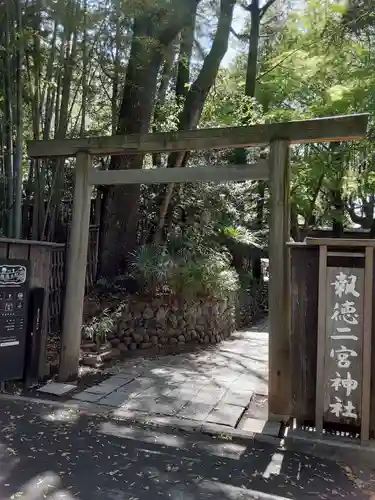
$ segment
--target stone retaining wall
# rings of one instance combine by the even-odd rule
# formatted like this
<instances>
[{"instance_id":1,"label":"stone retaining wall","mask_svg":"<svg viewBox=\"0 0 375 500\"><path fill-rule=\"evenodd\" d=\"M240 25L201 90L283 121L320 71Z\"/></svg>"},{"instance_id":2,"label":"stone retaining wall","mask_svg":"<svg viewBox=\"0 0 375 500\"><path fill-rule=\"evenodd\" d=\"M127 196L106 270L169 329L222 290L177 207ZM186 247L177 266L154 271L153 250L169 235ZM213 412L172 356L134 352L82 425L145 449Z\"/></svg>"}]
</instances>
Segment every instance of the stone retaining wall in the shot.
<instances>
[{"instance_id":1,"label":"stone retaining wall","mask_svg":"<svg viewBox=\"0 0 375 500\"><path fill-rule=\"evenodd\" d=\"M248 290L242 290L238 293L237 304L237 324L238 328L250 328L254 322L265 316L268 312L268 283L266 282L261 284L253 284Z\"/></svg>"},{"instance_id":2,"label":"stone retaining wall","mask_svg":"<svg viewBox=\"0 0 375 500\"><path fill-rule=\"evenodd\" d=\"M161 298L156 298L146 302L138 297L129 299L115 314L116 327L114 332L108 335L108 339L111 343L113 348L117 349L121 352L132 351L139 349L148 349L154 346L164 346L169 345L182 346L189 343L212 344L219 342L231 335L236 326L235 302L229 299L217 301L217 300L188 302Z\"/></svg>"}]
</instances>

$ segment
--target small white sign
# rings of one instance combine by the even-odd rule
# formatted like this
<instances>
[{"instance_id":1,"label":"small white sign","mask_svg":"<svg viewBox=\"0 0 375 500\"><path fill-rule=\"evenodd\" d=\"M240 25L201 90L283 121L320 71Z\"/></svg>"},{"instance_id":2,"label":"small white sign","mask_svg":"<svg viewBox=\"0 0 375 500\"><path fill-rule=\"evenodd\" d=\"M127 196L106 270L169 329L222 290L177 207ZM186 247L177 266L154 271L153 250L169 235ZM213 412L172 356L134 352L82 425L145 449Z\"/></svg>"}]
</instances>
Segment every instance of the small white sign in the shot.
<instances>
[{"instance_id":1,"label":"small white sign","mask_svg":"<svg viewBox=\"0 0 375 500\"><path fill-rule=\"evenodd\" d=\"M21 343L18 341L9 341L7 342L0 342L0 347L6 347L19 345Z\"/></svg>"},{"instance_id":2,"label":"small white sign","mask_svg":"<svg viewBox=\"0 0 375 500\"><path fill-rule=\"evenodd\" d=\"M26 267L21 265L7 265L5 264L0 266L0 287L3 287L13 285L23 285L26 281Z\"/></svg>"}]
</instances>

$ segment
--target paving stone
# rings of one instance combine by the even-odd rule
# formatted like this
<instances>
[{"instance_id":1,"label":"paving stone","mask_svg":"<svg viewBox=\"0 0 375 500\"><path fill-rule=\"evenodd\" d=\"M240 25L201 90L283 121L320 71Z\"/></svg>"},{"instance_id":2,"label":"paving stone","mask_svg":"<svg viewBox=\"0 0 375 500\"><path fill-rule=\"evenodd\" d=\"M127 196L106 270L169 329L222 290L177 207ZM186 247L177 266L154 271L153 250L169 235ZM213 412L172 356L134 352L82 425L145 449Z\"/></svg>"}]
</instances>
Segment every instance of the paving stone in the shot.
<instances>
[{"instance_id":1,"label":"paving stone","mask_svg":"<svg viewBox=\"0 0 375 500\"><path fill-rule=\"evenodd\" d=\"M212 406L216 406L223 397L225 393L225 389L214 387L209 388L209 387L199 391L193 399L193 402L200 403L205 403Z\"/></svg>"},{"instance_id":2,"label":"paving stone","mask_svg":"<svg viewBox=\"0 0 375 500\"><path fill-rule=\"evenodd\" d=\"M246 416L259 420L268 420L268 398L257 394L254 394L250 404L246 413Z\"/></svg>"},{"instance_id":3,"label":"paving stone","mask_svg":"<svg viewBox=\"0 0 375 500\"><path fill-rule=\"evenodd\" d=\"M212 410L214 406L204 403L200 403L190 402L180 410L177 414L178 417L185 418L198 421L204 421Z\"/></svg>"},{"instance_id":4,"label":"paving stone","mask_svg":"<svg viewBox=\"0 0 375 500\"><path fill-rule=\"evenodd\" d=\"M157 377L163 378L164 377L168 377L174 374L174 369L166 366L162 367L157 366L155 367L150 369L150 374L151 374Z\"/></svg>"},{"instance_id":5,"label":"paving stone","mask_svg":"<svg viewBox=\"0 0 375 500\"><path fill-rule=\"evenodd\" d=\"M104 370L104 373L119 376L127 376L131 375L135 377L135 376L139 376L144 373L144 372L146 368L142 362L142 366L139 365L141 364L133 365L128 365L128 363L125 364L118 364L112 367L108 368Z\"/></svg>"},{"instance_id":6,"label":"paving stone","mask_svg":"<svg viewBox=\"0 0 375 500\"><path fill-rule=\"evenodd\" d=\"M261 374L256 375L249 377L247 373L235 381L229 388L236 392L245 390L249 391L253 391L255 393L268 395L268 388L267 381L263 379Z\"/></svg>"},{"instance_id":7,"label":"paving stone","mask_svg":"<svg viewBox=\"0 0 375 500\"><path fill-rule=\"evenodd\" d=\"M102 395L108 394L124 386L133 380L134 380L134 377L130 376L125 377L121 377L113 376L97 385L91 387L85 390L88 392L99 394L104 394Z\"/></svg>"},{"instance_id":8,"label":"paving stone","mask_svg":"<svg viewBox=\"0 0 375 500\"><path fill-rule=\"evenodd\" d=\"M152 385L153 386L157 387L156 381L151 378L140 377L123 386L118 388L118 392L123 392L127 394L131 397L134 395L138 394L145 390L149 389Z\"/></svg>"},{"instance_id":9,"label":"paving stone","mask_svg":"<svg viewBox=\"0 0 375 500\"><path fill-rule=\"evenodd\" d=\"M38 392L41 392L58 396L67 394L71 392L76 389L77 389L77 386L73 384L68 384L55 382L51 382L43 386L38 389Z\"/></svg>"},{"instance_id":10,"label":"paving stone","mask_svg":"<svg viewBox=\"0 0 375 500\"><path fill-rule=\"evenodd\" d=\"M78 393L73 395L72 398L76 400L87 402L97 402L104 396L101 394L96 394L85 391Z\"/></svg>"},{"instance_id":11,"label":"paving stone","mask_svg":"<svg viewBox=\"0 0 375 500\"><path fill-rule=\"evenodd\" d=\"M114 407L118 407L123 405L126 404L129 399L129 397L126 393L118 391L116 391L111 393L104 397L105 398L100 399L99 404Z\"/></svg>"},{"instance_id":12,"label":"paving stone","mask_svg":"<svg viewBox=\"0 0 375 500\"><path fill-rule=\"evenodd\" d=\"M222 400L223 403L231 405L243 407L247 407L250 403L251 400L253 396L253 391L236 391L229 389L227 393L225 395Z\"/></svg>"},{"instance_id":13,"label":"paving stone","mask_svg":"<svg viewBox=\"0 0 375 500\"><path fill-rule=\"evenodd\" d=\"M199 390L199 389L188 388L181 386L182 387L178 387L171 389L168 390L165 395L169 397L175 397L179 399L189 400L193 400L197 394Z\"/></svg>"},{"instance_id":14,"label":"paving stone","mask_svg":"<svg viewBox=\"0 0 375 500\"><path fill-rule=\"evenodd\" d=\"M241 423L241 430L248 432L250 432L269 435L277 437L279 433L281 425L280 422L276 422L264 420L255 419L251 418L245 418Z\"/></svg>"},{"instance_id":15,"label":"paving stone","mask_svg":"<svg viewBox=\"0 0 375 500\"><path fill-rule=\"evenodd\" d=\"M247 331L236 332L230 341L225 341L205 351L149 359L125 360L106 372L114 375L105 382L110 391L117 383L119 387L109 394L103 394L97 405L107 405L117 407L114 411L124 406L136 408L127 412L143 415L147 419L151 413L154 418L170 418L182 421L193 420L196 426L202 425L210 413L210 420L221 422L217 424L206 421L205 424L219 427L225 424L228 431L235 431L232 425L237 413L247 407L246 417L256 418L267 419L268 415L263 413L267 408L256 399L255 412L252 394L267 394L268 364L268 333L252 328ZM186 402L183 407L179 407L181 401ZM227 405L234 408L227 409L221 405ZM175 403L163 398L171 398Z\"/></svg>"},{"instance_id":16,"label":"paving stone","mask_svg":"<svg viewBox=\"0 0 375 500\"><path fill-rule=\"evenodd\" d=\"M161 397L156 399L149 397L139 398L132 399L122 406L122 409L126 410L141 411L153 414L159 414L163 415L172 416L176 414L187 402L186 400L180 400L176 398Z\"/></svg>"},{"instance_id":17,"label":"paving stone","mask_svg":"<svg viewBox=\"0 0 375 500\"><path fill-rule=\"evenodd\" d=\"M119 388L117 387L120 387L116 385L112 386L108 384L104 385L100 384L86 389L86 393L87 392L104 396L104 395L109 394Z\"/></svg>"},{"instance_id":18,"label":"paving stone","mask_svg":"<svg viewBox=\"0 0 375 500\"><path fill-rule=\"evenodd\" d=\"M189 392L194 392L196 393L202 390L204 390L207 385L207 382L188 381L181 384L177 384L175 387L184 391Z\"/></svg>"},{"instance_id":19,"label":"paving stone","mask_svg":"<svg viewBox=\"0 0 375 500\"><path fill-rule=\"evenodd\" d=\"M206 421L212 423L221 424L235 428L242 415L245 409L238 406L229 405L229 404L220 403L217 407L215 407L207 417Z\"/></svg>"},{"instance_id":20,"label":"paving stone","mask_svg":"<svg viewBox=\"0 0 375 500\"><path fill-rule=\"evenodd\" d=\"M160 386L152 386L147 389L143 390L140 392L132 395L131 398L136 399L148 397L156 398L169 395L170 390L168 387ZM125 391L120 391L123 392Z\"/></svg>"},{"instance_id":21,"label":"paving stone","mask_svg":"<svg viewBox=\"0 0 375 500\"><path fill-rule=\"evenodd\" d=\"M128 374L121 374L119 375L115 375L104 381L101 383L103 384L107 383L113 385L117 385L119 386L124 385L136 379L136 375Z\"/></svg>"}]
</instances>

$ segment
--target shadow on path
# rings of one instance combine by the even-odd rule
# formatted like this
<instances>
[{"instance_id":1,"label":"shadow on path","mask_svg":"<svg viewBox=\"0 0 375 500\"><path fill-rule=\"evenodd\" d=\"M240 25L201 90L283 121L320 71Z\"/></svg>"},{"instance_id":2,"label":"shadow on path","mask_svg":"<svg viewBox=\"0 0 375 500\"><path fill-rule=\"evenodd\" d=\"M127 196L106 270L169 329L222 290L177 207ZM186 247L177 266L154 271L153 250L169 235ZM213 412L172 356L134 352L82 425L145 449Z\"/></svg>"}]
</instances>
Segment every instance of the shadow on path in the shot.
<instances>
[{"instance_id":1,"label":"shadow on path","mask_svg":"<svg viewBox=\"0 0 375 500\"><path fill-rule=\"evenodd\" d=\"M176 433L125 425L72 410L55 409L42 404L1 401L0 424L0 499L40 500L44 499L115 500L150 500L156 498L176 500L259 500L308 499L312 498L331 499L370 499L348 476L343 467L336 463L282 450L272 445L229 441L191 434Z\"/></svg>"}]
</instances>

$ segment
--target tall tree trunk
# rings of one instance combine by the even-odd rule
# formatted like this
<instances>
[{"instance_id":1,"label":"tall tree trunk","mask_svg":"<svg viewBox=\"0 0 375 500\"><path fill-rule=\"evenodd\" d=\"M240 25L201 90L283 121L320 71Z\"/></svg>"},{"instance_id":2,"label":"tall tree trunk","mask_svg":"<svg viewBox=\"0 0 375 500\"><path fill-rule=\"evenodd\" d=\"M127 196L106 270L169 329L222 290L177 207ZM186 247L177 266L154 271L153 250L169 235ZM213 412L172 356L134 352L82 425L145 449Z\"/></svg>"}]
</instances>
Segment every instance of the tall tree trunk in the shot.
<instances>
[{"instance_id":1,"label":"tall tree trunk","mask_svg":"<svg viewBox=\"0 0 375 500\"><path fill-rule=\"evenodd\" d=\"M343 156L340 142L330 142L331 160L331 164L334 171L338 173L337 179L335 179L335 184L330 191L332 207L333 207L332 222L333 237L341 237L344 230L344 226L343 222L345 206L342 194L342 188L344 173Z\"/></svg>"},{"instance_id":2,"label":"tall tree trunk","mask_svg":"<svg viewBox=\"0 0 375 500\"><path fill-rule=\"evenodd\" d=\"M259 0L253 0L249 8L251 13L250 36L248 53L245 89L245 93L247 96L254 97L255 95L257 71L259 45L260 29L261 11L259 5Z\"/></svg>"},{"instance_id":3,"label":"tall tree trunk","mask_svg":"<svg viewBox=\"0 0 375 500\"><path fill-rule=\"evenodd\" d=\"M121 64L121 30L121 16L120 5L119 1L116 1L116 21L115 44L115 49L114 72L112 82L111 111L112 109L112 132L113 136L116 133L117 125L118 103L120 78Z\"/></svg>"},{"instance_id":4,"label":"tall tree trunk","mask_svg":"<svg viewBox=\"0 0 375 500\"><path fill-rule=\"evenodd\" d=\"M204 62L198 77L190 87L189 92L187 93L183 108L179 118L179 130L184 130L193 129L198 126L202 111L207 97L215 81L222 59L227 51L229 35L232 22L234 6L237 0L221 0L220 7L220 12L216 34L211 49ZM168 184L165 195L160 206L159 211L158 226L155 235L154 240L158 243L162 240L166 217L173 192L174 184ZM168 165L170 168L183 166L186 156L186 152L181 152L177 153L173 153L169 156Z\"/></svg>"},{"instance_id":5,"label":"tall tree trunk","mask_svg":"<svg viewBox=\"0 0 375 500\"><path fill-rule=\"evenodd\" d=\"M275 2L275 0L270 0L261 8L258 0L252 0L250 5L247 9L251 14L250 34L247 64L245 90L245 94L250 97L254 98L256 91L256 85L259 49L261 20L268 10ZM266 185L264 181L258 181L256 185L256 229L261 230L263 226L264 216L264 205ZM257 281L262 281L262 269L260 257L255 257L252 261L252 272L253 278ZM242 156L246 156L244 153Z\"/></svg>"},{"instance_id":6,"label":"tall tree trunk","mask_svg":"<svg viewBox=\"0 0 375 500\"><path fill-rule=\"evenodd\" d=\"M186 98L188 94L189 88L188 86L190 81L190 68L194 42L194 36L196 20L196 11L194 11L188 20L185 28L181 34L181 39L178 63L177 77L176 82L176 94L177 98Z\"/></svg>"},{"instance_id":7,"label":"tall tree trunk","mask_svg":"<svg viewBox=\"0 0 375 500\"><path fill-rule=\"evenodd\" d=\"M14 238L21 238L22 218L22 173L23 139L23 80L22 75L24 52L24 47L22 19L22 11L21 0L16 0L17 33L16 56L16 114L15 118L16 126L16 137L14 161L15 187L15 200L14 223Z\"/></svg>"},{"instance_id":8,"label":"tall tree trunk","mask_svg":"<svg viewBox=\"0 0 375 500\"><path fill-rule=\"evenodd\" d=\"M65 23L64 36L65 45L62 50L65 54L63 66L63 72L61 76L61 95L60 106L58 110L58 127L56 131L55 137L61 139L66 137L68 127L69 115L69 106L71 86L76 62L78 40L77 39L76 5L73 0L68 0L67 5L68 11ZM44 224L44 230L42 236L47 238L47 240L53 240L55 237L55 230L60 213L61 200L64 186L64 159L58 159L56 169L54 173L53 192L51 193L48 205L50 209L45 216L45 222L49 217L48 232L46 224Z\"/></svg>"},{"instance_id":9,"label":"tall tree trunk","mask_svg":"<svg viewBox=\"0 0 375 500\"><path fill-rule=\"evenodd\" d=\"M4 31L5 51L4 91L4 100L5 102L4 117L6 131L5 136L5 156L7 191L7 231L6 233L8 237L13 237L14 201L14 180L13 157L13 77L12 66L13 62L11 40L11 29L13 25L13 17L12 12L13 2L9 0L5 0L5 27Z\"/></svg>"},{"instance_id":10,"label":"tall tree trunk","mask_svg":"<svg viewBox=\"0 0 375 500\"><path fill-rule=\"evenodd\" d=\"M85 134L86 128L87 98L88 98L88 68L89 64L88 55L88 47L87 20L87 0L83 0L83 15L84 31L82 45L82 64L83 68L82 77L82 85L81 108L81 118L80 135L82 138Z\"/></svg>"},{"instance_id":11,"label":"tall tree trunk","mask_svg":"<svg viewBox=\"0 0 375 500\"><path fill-rule=\"evenodd\" d=\"M159 87L157 92L157 96L155 106L153 122L153 131L157 133L158 126L159 121L160 123L161 111L162 107L165 105L168 87L171 79L172 73L173 64L175 55L175 44L172 42L170 46L166 51L164 63L162 67ZM162 155L159 153L153 153L152 156L153 161L153 165L157 167L161 167L162 159Z\"/></svg>"},{"instance_id":12,"label":"tall tree trunk","mask_svg":"<svg viewBox=\"0 0 375 500\"><path fill-rule=\"evenodd\" d=\"M158 73L164 56L163 52L171 43L185 25L186 18L197 5L200 0L189 0L182 4L178 1L173 2L168 10L157 11L152 15L141 16L135 19L133 29L133 36L121 106L120 105L117 134L144 133L149 131L150 124L156 90ZM126 185L110 187L107 191L104 200L103 213L104 217L100 261L100 275L110 278L125 269L129 261L129 256L135 249L137 242L137 231L139 215L140 185ZM129 155L121 158L114 157L111 162L110 169L142 169L143 155Z\"/></svg>"}]
</instances>

